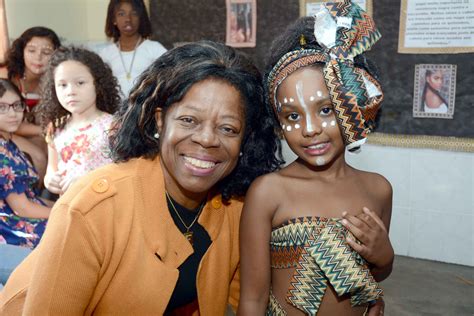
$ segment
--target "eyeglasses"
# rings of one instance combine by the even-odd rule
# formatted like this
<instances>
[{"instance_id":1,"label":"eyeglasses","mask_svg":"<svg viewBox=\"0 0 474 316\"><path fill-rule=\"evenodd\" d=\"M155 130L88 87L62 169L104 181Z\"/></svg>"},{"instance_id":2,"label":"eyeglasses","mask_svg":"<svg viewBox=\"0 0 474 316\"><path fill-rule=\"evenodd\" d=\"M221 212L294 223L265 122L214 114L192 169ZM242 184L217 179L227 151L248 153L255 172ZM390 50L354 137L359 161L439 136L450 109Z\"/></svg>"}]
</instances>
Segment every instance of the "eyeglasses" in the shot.
<instances>
[{"instance_id":1,"label":"eyeglasses","mask_svg":"<svg viewBox=\"0 0 474 316\"><path fill-rule=\"evenodd\" d=\"M11 104L5 103L0 103L0 114L7 114L10 108L14 108L12 109L16 112L21 112L25 111L26 107L25 103L21 102L23 101L18 101Z\"/></svg>"}]
</instances>

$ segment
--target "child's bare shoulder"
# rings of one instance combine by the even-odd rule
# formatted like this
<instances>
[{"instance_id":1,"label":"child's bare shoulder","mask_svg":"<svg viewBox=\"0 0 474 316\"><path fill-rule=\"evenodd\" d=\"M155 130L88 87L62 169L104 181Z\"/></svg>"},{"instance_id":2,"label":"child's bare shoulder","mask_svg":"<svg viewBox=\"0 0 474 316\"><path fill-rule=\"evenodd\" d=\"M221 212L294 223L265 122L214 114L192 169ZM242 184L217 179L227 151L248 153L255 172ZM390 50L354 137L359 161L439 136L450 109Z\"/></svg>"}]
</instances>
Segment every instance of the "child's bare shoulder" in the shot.
<instances>
[{"instance_id":1,"label":"child's bare shoulder","mask_svg":"<svg viewBox=\"0 0 474 316\"><path fill-rule=\"evenodd\" d=\"M392 185L383 175L373 172L364 171L355 169L358 177L363 184L366 189L373 192L377 195L383 198L391 198L392 194Z\"/></svg>"}]
</instances>

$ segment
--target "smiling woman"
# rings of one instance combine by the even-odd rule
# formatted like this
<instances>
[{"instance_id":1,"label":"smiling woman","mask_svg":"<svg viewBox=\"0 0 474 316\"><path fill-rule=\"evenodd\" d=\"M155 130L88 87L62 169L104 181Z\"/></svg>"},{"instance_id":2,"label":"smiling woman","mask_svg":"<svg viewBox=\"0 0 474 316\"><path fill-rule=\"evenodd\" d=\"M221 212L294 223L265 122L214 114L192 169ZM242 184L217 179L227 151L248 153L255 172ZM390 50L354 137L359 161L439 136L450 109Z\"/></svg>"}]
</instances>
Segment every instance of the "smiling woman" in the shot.
<instances>
[{"instance_id":1,"label":"smiling woman","mask_svg":"<svg viewBox=\"0 0 474 316\"><path fill-rule=\"evenodd\" d=\"M239 299L239 223L243 196L252 180L258 176L276 169L282 161L273 154L279 151L279 141L274 128L275 116L265 105L260 74L251 61L230 47L211 42L200 42L179 47L166 53L154 62L140 77L130 96L129 105L121 108L111 139L111 145L116 163L92 173L79 181L56 203L42 244L15 271L0 296L0 313L13 315L41 310L53 314L223 315L229 303L235 308ZM18 292L20 288L29 290Z\"/></svg>"}]
</instances>

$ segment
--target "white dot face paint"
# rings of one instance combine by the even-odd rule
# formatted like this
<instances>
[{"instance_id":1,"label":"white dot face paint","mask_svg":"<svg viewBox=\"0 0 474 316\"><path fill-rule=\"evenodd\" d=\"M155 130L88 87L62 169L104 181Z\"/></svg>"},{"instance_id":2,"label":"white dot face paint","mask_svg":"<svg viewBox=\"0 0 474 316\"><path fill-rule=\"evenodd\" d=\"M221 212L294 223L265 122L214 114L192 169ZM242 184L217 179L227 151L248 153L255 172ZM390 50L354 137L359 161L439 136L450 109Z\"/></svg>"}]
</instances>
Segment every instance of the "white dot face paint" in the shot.
<instances>
[{"instance_id":1,"label":"white dot face paint","mask_svg":"<svg viewBox=\"0 0 474 316\"><path fill-rule=\"evenodd\" d=\"M322 91L319 91L319 89L316 93L316 94L318 97L322 97L323 95Z\"/></svg>"},{"instance_id":2,"label":"white dot face paint","mask_svg":"<svg viewBox=\"0 0 474 316\"><path fill-rule=\"evenodd\" d=\"M326 160L322 157L317 157L316 160L316 165L321 166L325 165L326 164Z\"/></svg>"},{"instance_id":3,"label":"white dot face paint","mask_svg":"<svg viewBox=\"0 0 474 316\"><path fill-rule=\"evenodd\" d=\"M326 123L328 122L323 122L322 125L323 128L326 128L328 124Z\"/></svg>"},{"instance_id":4,"label":"white dot face paint","mask_svg":"<svg viewBox=\"0 0 474 316\"><path fill-rule=\"evenodd\" d=\"M281 127L284 131L286 129L286 125L285 124L281 124Z\"/></svg>"},{"instance_id":5,"label":"white dot face paint","mask_svg":"<svg viewBox=\"0 0 474 316\"><path fill-rule=\"evenodd\" d=\"M294 128L297 129L299 129L301 126L299 124L295 124Z\"/></svg>"},{"instance_id":6,"label":"white dot face paint","mask_svg":"<svg viewBox=\"0 0 474 316\"><path fill-rule=\"evenodd\" d=\"M298 100L300 104L306 113L305 118L306 116L306 132L311 133L315 131L314 124L311 113L308 106L305 101L304 97L303 88L303 81L299 79L296 83L295 87Z\"/></svg>"},{"instance_id":7,"label":"white dot face paint","mask_svg":"<svg viewBox=\"0 0 474 316\"><path fill-rule=\"evenodd\" d=\"M315 100L315 97L314 96L310 96L309 100L311 101L311 102Z\"/></svg>"},{"instance_id":8,"label":"white dot face paint","mask_svg":"<svg viewBox=\"0 0 474 316\"><path fill-rule=\"evenodd\" d=\"M293 103L294 101L294 99L290 97L289 100L289 102Z\"/></svg>"},{"instance_id":9,"label":"white dot face paint","mask_svg":"<svg viewBox=\"0 0 474 316\"><path fill-rule=\"evenodd\" d=\"M334 120L333 119L330 123L331 126L336 126L336 121Z\"/></svg>"},{"instance_id":10,"label":"white dot face paint","mask_svg":"<svg viewBox=\"0 0 474 316\"><path fill-rule=\"evenodd\" d=\"M283 101L284 104L287 104L288 103L288 99L285 97Z\"/></svg>"},{"instance_id":11,"label":"white dot face paint","mask_svg":"<svg viewBox=\"0 0 474 316\"><path fill-rule=\"evenodd\" d=\"M292 127L290 126L286 126L286 130L289 132L292 131Z\"/></svg>"}]
</instances>

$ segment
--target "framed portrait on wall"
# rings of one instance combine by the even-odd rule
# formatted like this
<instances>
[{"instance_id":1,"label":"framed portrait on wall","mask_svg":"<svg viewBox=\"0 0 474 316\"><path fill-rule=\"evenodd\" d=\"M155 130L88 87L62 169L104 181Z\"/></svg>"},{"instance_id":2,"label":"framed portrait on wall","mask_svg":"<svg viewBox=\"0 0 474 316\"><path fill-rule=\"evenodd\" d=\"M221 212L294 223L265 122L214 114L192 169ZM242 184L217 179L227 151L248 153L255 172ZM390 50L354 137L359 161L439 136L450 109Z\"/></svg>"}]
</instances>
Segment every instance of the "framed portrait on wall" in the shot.
<instances>
[{"instance_id":1,"label":"framed portrait on wall","mask_svg":"<svg viewBox=\"0 0 474 316\"><path fill-rule=\"evenodd\" d=\"M327 0L300 0L300 16L313 16L319 9L321 3L329 1ZM360 6L365 11L370 15L372 16L372 0L353 0L353 2Z\"/></svg>"},{"instance_id":2,"label":"framed portrait on wall","mask_svg":"<svg viewBox=\"0 0 474 316\"><path fill-rule=\"evenodd\" d=\"M226 0L227 15L226 34L226 44L233 47L255 47L256 45L256 4L256 0Z\"/></svg>"},{"instance_id":3,"label":"framed portrait on wall","mask_svg":"<svg viewBox=\"0 0 474 316\"><path fill-rule=\"evenodd\" d=\"M414 90L413 111L413 117L428 118L437 118L452 119L454 114L456 82L456 65L446 64L419 64L415 66Z\"/></svg>"}]
</instances>

